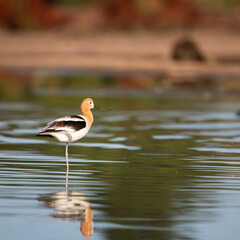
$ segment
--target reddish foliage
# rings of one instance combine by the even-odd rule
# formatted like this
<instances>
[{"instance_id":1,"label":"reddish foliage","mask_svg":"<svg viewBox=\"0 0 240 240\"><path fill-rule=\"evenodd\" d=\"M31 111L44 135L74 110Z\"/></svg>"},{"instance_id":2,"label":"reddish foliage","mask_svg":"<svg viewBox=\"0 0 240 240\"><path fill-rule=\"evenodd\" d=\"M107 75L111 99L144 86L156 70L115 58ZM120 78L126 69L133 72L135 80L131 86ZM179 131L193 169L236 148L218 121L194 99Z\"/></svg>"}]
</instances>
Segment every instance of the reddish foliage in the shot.
<instances>
[{"instance_id":1,"label":"reddish foliage","mask_svg":"<svg viewBox=\"0 0 240 240\"><path fill-rule=\"evenodd\" d=\"M48 27L56 26L61 24L65 22L67 19L67 17L62 15L62 13L59 13L56 9L56 8L52 6L41 0L26 0L27 4L27 8L29 11L29 12L33 19L39 23L43 26Z\"/></svg>"},{"instance_id":2,"label":"reddish foliage","mask_svg":"<svg viewBox=\"0 0 240 240\"><path fill-rule=\"evenodd\" d=\"M120 27L145 26L154 27L164 25L177 25L179 26L190 25L199 21L200 17L200 12L191 0L151 0L147 1L137 0L116 0L114 1L108 1L103 4L102 8L104 12L106 20L106 25L113 27ZM153 7L149 12L148 5Z\"/></svg>"},{"instance_id":3,"label":"reddish foliage","mask_svg":"<svg viewBox=\"0 0 240 240\"><path fill-rule=\"evenodd\" d=\"M104 4L103 7L107 23L110 27L127 27L141 22L141 20L142 20L140 15L133 6L133 1L131 0L119 0L115 1L110 1Z\"/></svg>"},{"instance_id":4,"label":"reddish foliage","mask_svg":"<svg viewBox=\"0 0 240 240\"><path fill-rule=\"evenodd\" d=\"M59 25L66 21L66 17L63 14L56 10L54 6L47 4L47 2L42 0L22 0L15 2L7 0L0 0L0 26L9 29L16 29L28 27L50 27Z\"/></svg>"},{"instance_id":5,"label":"reddish foliage","mask_svg":"<svg viewBox=\"0 0 240 240\"><path fill-rule=\"evenodd\" d=\"M2 26L13 29L18 27L18 25L15 13L14 12L14 5L13 7L12 2L5 0L0 0L0 26Z\"/></svg>"},{"instance_id":6,"label":"reddish foliage","mask_svg":"<svg viewBox=\"0 0 240 240\"><path fill-rule=\"evenodd\" d=\"M195 23L199 21L200 19L200 13L196 6L193 3L193 1L185 0L164 0L164 7L162 12L161 13L161 17L162 21L168 22L173 24L190 25Z\"/></svg>"}]
</instances>

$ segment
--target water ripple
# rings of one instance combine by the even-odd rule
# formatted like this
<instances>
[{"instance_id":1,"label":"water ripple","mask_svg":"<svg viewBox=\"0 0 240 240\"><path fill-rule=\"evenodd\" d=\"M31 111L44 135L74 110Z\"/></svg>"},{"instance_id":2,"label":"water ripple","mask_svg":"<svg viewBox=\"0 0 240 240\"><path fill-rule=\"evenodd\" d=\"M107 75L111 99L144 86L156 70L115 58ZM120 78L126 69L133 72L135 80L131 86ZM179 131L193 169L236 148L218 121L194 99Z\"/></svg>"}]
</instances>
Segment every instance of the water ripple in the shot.
<instances>
[{"instance_id":1,"label":"water ripple","mask_svg":"<svg viewBox=\"0 0 240 240\"><path fill-rule=\"evenodd\" d=\"M189 136L183 135L153 135L152 138L158 140L178 140L190 138Z\"/></svg>"},{"instance_id":2,"label":"water ripple","mask_svg":"<svg viewBox=\"0 0 240 240\"><path fill-rule=\"evenodd\" d=\"M97 147L107 149L118 149L135 150L139 150L142 148L138 146L128 146L123 144L113 143L75 143L73 144L77 146L92 147Z\"/></svg>"},{"instance_id":3,"label":"water ripple","mask_svg":"<svg viewBox=\"0 0 240 240\"><path fill-rule=\"evenodd\" d=\"M203 147L197 147L195 148L189 148L192 150L200 151L209 152L224 153L235 153L239 154L240 153L240 149L232 148L219 148Z\"/></svg>"}]
</instances>

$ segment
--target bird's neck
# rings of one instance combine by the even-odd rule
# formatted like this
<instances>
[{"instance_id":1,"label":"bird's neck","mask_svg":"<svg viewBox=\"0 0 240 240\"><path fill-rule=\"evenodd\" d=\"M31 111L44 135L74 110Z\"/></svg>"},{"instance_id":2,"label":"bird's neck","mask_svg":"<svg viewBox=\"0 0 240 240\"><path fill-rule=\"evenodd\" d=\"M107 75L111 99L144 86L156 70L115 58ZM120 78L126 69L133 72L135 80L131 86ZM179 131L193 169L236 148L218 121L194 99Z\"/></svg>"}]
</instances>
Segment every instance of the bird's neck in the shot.
<instances>
[{"instance_id":1,"label":"bird's neck","mask_svg":"<svg viewBox=\"0 0 240 240\"><path fill-rule=\"evenodd\" d=\"M90 109L86 108L85 108L81 106L81 110L82 114L87 120L89 124L89 126L91 126L93 122L93 115Z\"/></svg>"}]
</instances>

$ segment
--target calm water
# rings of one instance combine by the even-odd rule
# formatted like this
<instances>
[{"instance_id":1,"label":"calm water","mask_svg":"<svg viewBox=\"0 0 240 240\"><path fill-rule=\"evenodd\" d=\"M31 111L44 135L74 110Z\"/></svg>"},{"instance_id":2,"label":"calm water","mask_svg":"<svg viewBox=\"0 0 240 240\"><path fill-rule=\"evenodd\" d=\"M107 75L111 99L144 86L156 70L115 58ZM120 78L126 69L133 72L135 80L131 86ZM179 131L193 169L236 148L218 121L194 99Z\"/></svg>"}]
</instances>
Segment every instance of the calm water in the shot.
<instances>
[{"instance_id":1,"label":"calm water","mask_svg":"<svg viewBox=\"0 0 240 240\"><path fill-rule=\"evenodd\" d=\"M88 136L78 142L71 144L69 148L70 171L66 174L65 155L64 157L65 146L53 139L35 137L36 133L49 121L63 115L79 113L78 106L82 99L81 97L59 96L47 97L41 96L30 101L14 102L4 102L0 104L1 114L0 119L0 204L1 238L8 240L22 239L27 240L95 239L99 240L182 239L239 239L240 231L239 225L240 219L240 121L235 113L240 107L240 103L232 100L220 99L206 101L202 99L165 99L157 96L145 97L95 97L95 104L112 110L100 111L94 110L95 122Z\"/></svg>"}]
</instances>

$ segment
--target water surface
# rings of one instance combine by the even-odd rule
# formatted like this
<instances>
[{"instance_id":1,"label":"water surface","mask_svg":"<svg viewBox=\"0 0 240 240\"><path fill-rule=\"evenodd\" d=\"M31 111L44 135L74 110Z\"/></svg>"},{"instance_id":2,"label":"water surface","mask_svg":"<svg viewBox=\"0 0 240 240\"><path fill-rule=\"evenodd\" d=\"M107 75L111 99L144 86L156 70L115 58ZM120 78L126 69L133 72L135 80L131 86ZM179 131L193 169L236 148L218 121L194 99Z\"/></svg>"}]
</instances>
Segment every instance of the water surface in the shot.
<instances>
[{"instance_id":1,"label":"water surface","mask_svg":"<svg viewBox=\"0 0 240 240\"><path fill-rule=\"evenodd\" d=\"M1 235L3 239L34 239L38 240L57 239L87 239L108 240L159 239L238 239L240 232L239 226L240 216L240 136L240 121L235 113L240 105L236 100L223 99L207 100L194 98L188 99L161 98L160 96L130 97L96 97L95 103L111 111L94 111L95 122L87 137L69 146L70 169L67 174L64 152L66 147L53 139L35 137L36 133L49 121L61 116L78 113L78 106L82 98L78 96L66 96L44 96L16 103L4 101L0 104L1 113L0 120L0 203Z\"/></svg>"}]
</instances>

